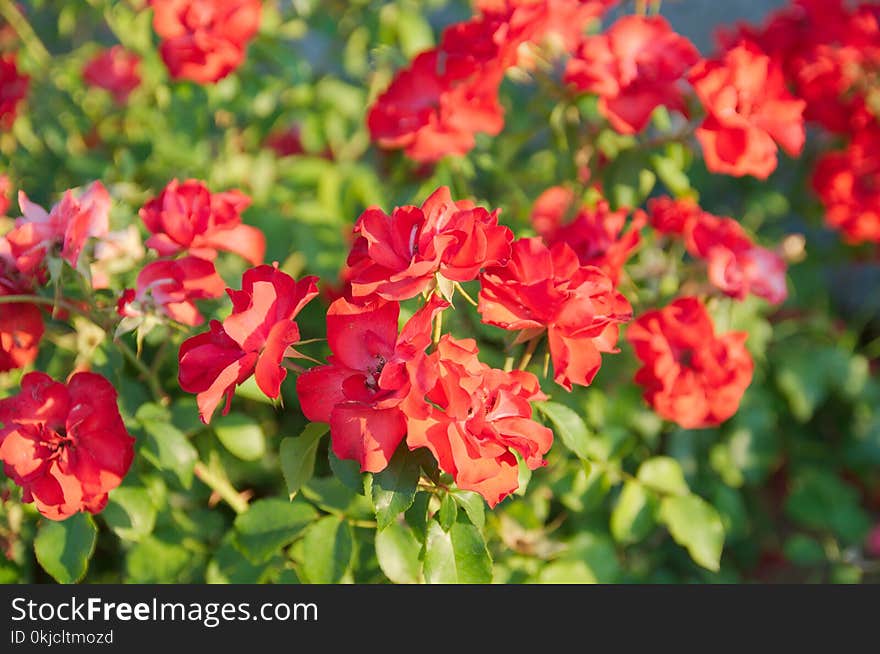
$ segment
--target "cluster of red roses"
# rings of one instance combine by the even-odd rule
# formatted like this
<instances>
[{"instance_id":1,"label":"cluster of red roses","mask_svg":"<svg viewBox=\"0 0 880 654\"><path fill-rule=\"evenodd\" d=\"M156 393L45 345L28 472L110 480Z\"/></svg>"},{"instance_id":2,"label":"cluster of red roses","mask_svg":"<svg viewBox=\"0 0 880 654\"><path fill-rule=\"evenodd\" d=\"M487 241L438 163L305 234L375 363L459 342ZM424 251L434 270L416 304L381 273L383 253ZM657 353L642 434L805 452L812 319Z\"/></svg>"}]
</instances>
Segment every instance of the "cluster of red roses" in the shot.
<instances>
[{"instance_id":1,"label":"cluster of red roses","mask_svg":"<svg viewBox=\"0 0 880 654\"><path fill-rule=\"evenodd\" d=\"M806 102L804 117L832 134L845 137L845 149L825 153L816 165L813 186L826 208L826 222L841 231L850 243L880 242L880 124L877 107L877 90L880 83L880 9L876 2L849 3L824 0L799 0L791 6L772 15L761 29L741 25L735 37L760 47L784 73L784 78L797 96Z\"/></svg>"}]
</instances>

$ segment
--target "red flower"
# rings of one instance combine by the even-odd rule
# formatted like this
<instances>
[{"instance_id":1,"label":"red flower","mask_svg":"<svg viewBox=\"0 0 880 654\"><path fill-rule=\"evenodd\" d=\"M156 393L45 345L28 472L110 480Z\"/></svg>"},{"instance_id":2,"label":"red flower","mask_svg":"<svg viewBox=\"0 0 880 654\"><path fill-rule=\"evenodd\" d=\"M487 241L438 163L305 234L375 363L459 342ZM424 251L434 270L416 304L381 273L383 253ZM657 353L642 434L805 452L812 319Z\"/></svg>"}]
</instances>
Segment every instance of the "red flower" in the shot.
<instances>
[{"instance_id":1,"label":"red flower","mask_svg":"<svg viewBox=\"0 0 880 654\"><path fill-rule=\"evenodd\" d=\"M775 305L783 302L787 296L786 279L786 264L778 254L754 244L737 221L730 218L722 218L703 212L693 228L688 244L689 250L693 256L706 260L708 264L708 275L711 282L726 294L740 300L752 293Z\"/></svg>"},{"instance_id":2,"label":"red flower","mask_svg":"<svg viewBox=\"0 0 880 654\"><path fill-rule=\"evenodd\" d=\"M37 357L39 343L44 332L44 325L42 315L38 307L30 303L0 303L0 372L22 368L33 362ZM30 293L31 289L17 274L8 254L8 242L0 237L0 297L4 296Z\"/></svg>"},{"instance_id":3,"label":"red flower","mask_svg":"<svg viewBox=\"0 0 880 654\"><path fill-rule=\"evenodd\" d=\"M614 289L611 279L597 267L581 265L574 251L566 243L559 243L548 249L539 238L517 240L514 244L510 261L506 267L490 268L483 273L478 309L484 322L512 331L528 330L522 338L535 338L547 329L555 381L570 391L573 384L590 385L601 365L601 352L616 352L618 325L631 319L632 310L628 301Z\"/></svg>"},{"instance_id":4,"label":"red flower","mask_svg":"<svg viewBox=\"0 0 880 654\"><path fill-rule=\"evenodd\" d=\"M732 332L716 337L712 322L704 306L694 297L684 297L676 300L662 310L652 310L639 317L629 327L626 335L643 367L636 372L635 381L644 387L644 397L657 413L687 429L703 428L720 424L736 412L743 394L752 380L753 362L744 345L747 336L746 332Z\"/></svg>"},{"instance_id":5,"label":"red flower","mask_svg":"<svg viewBox=\"0 0 880 654\"><path fill-rule=\"evenodd\" d=\"M639 132L645 128L653 111L660 105L686 114L683 91L678 82L700 58L697 50L689 40L673 31L666 20L661 17L626 16L620 19L603 34L585 38L566 66L565 80L581 90L599 95L599 110L619 133L629 134Z\"/></svg>"},{"instance_id":6,"label":"red flower","mask_svg":"<svg viewBox=\"0 0 880 654\"><path fill-rule=\"evenodd\" d=\"M188 256L175 260L158 260L146 265L137 276L137 289L126 289L118 302L117 309L120 315L128 317L141 317L152 307L155 311L185 325L195 326L204 322L204 317L199 313L194 300L222 297L226 285L217 273L213 262L193 256Z\"/></svg>"},{"instance_id":7,"label":"red flower","mask_svg":"<svg viewBox=\"0 0 880 654\"><path fill-rule=\"evenodd\" d=\"M14 228L5 235L17 269L26 276L37 273L46 256L56 248L60 248L60 256L74 268L78 266L80 255L88 238L104 236L109 230L110 195L100 181L96 181L80 197L76 197L71 190L66 191L61 201L48 212L41 207L31 202L23 191L19 191L19 203L23 216L17 219Z\"/></svg>"},{"instance_id":8,"label":"red flower","mask_svg":"<svg viewBox=\"0 0 880 654\"><path fill-rule=\"evenodd\" d=\"M212 194L202 181L190 180L180 183L175 178L163 190L160 195L148 201L139 213L147 228L153 235L145 243L163 256L170 256L185 250L198 257L214 260L218 250L230 251L241 256L253 265L261 265L265 252L265 237L259 229L241 223L241 214L250 204L250 198L235 190Z\"/></svg>"},{"instance_id":9,"label":"red flower","mask_svg":"<svg viewBox=\"0 0 880 654\"><path fill-rule=\"evenodd\" d=\"M399 303L378 301L361 307L339 298L330 306L327 316L327 338L332 353L326 365L311 369L297 378L297 392L303 413L310 420L330 423L333 452L340 458L358 461L362 471L379 472L384 469L407 432L407 419L427 415L424 393L433 385L434 373L424 352L431 340L431 325L435 315L450 305L434 294L428 302L410 319L398 334Z\"/></svg>"},{"instance_id":10,"label":"red flower","mask_svg":"<svg viewBox=\"0 0 880 654\"><path fill-rule=\"evenodd\" d=\"M288 372L282 365L283 358L297 355L292 348L300 339L299 327L294 319L303 307L318 294L316 277L306 277L297 282L274 266L263 265L246 271L243 276L241 291L226 289L233 303L233 311L223 322L211 321L210 331L187 339L181 346L179 353L179 384L184 391L196 394L201 420L207 424L224 395L226 399L224 414L228 412L235 386L254 375L258 386L267 397L274 399L279 396L281 384Z\"/></svg>"},{"instance_id":11,"label":"red flower","mask_svg":"<svg viewBox=\"0 0 880 654\"><path fill-rule=\"evenodd\" d=\"M22 378L20 394L0 401L0 460L4 461L5 474L23 488L23 502L34 502L41 515L54 520L63 520L81 511L98 512L105 506L109 492L120 484L132 463L134 439L128 434L118 411L116 391L106 379L94 373L81 372L72 376L67 385L54 381L42 372L31 372Z\"/></svg>"},{"instance_id":12,"label":"red flower","mask_svg":"<svg viewBox=\"0 0 880 654\"><path fill-rule=\"evenodd\" d=\"M11 195L10 195L12 187L9 177L3 173L0 177L0 216L5 216L11 203Z\"/></svg>"},{"instance_id":13,"label":"red flower","mask_svg":"<svg viewBox=\"0 0 880 654\"><path fill-rule=\"evenodd\" d=\"M842 231L846 240L851 243L873 242L880 243L880 129L858 133L844 151L826 153L817 164L813 179L813 186L825 207L825 220L831 226Z\"/></svg>"},{"instance_id":14,"label":"red flower","mask_svg":"<svg viewBox=\"0 0 880 654\"><path fill-rule=\"evenodd\" d=\"M176 79L187 79L201 84L212 83L225 77L242 64L245 58L247 43L259 31L262 3L258 0L150 0L154 11L153 25L156 32L162 39L160 53L172 77Z\"/></svg>"},{"instance_id":15,"label":"red flower","mask_svg":"<svg viewBox=\"0 0 880 654\"><path fill-rule=\"evenodd\" d=\"M766 179L777 166L777 143L792 156L799 155L805 140L803 118L804 102L793 97L786 89L783 73L777 64L752 44L744 43L726 52L723 59L700 62L691 72L689 78L708 115L695 134L702 145L706 164L710 171L738 176L752 175L760 179Z\"/></svg>"},{"instance_id":16,"label":"red flower","mask_svg":"<svg viewBox=\"0 0 880 654\"><path fill-rule=\"evenodd\" d=\"M140 57L121 46L115 46L95 56L86 66L83 71L83 79L87 84L101 88L111 92L117 104L124 105L132 91L140 85L141 77L139 72L140 64Z\"/></svg>"},{"instance_id":17,"label":"red flower","mask_svg":"<svg viewBox=\"0 0 880 654\"><path fill-rule=\"evenodd\" d=\"M23 74L18 70L15 53L0 55L0 129L10 129L15 119L18 105L26 96L29 83L29 77Z\"/></svg>"},{"instance_id":18,"label":"red flower","mask_svg":"<svg viewBox=\"0 0 880 654\"><path fill-rule=\"evenodd\" d=\"M489 212L468 201L453 201L447 187L441 187L430 196L420 208L412 206L394 208L390 217L377 207L368 208L359 218L354 230L358 237L348 258L348 277L353 298L369 298L376 295L388 300L404 300L415 296L429 288L438 273L447 279L462 282L474 279L484 267L504 264L509 256L512 233L508 228L497 224L498 211Z\"/></svg>"},{"instance_id":19,"label":"red flower","mask_svg":"<svg viewBox=\"0 0 880 654\"><path fill-rule=\"evenodd\" d=\"M640 230L645 220L643 212L637 211L628 231L622 234L629 211L625 210L611 211L607 202L601 199L593 209L583 205L570 221L565 221L566 216L571 214L576 201L573 192L563 187L552 187L540 195L532 209L532 222L536 230L550 246L562 242L567 243L576 253L581 264L599 267L616 285L626 262L640 243Z\"/></svg>"},{"instance_id":20,"label":"red flower","mask_svg":"<svg viewBox=\"0 0 880 654\"><path fill-rule=\"evenodd\" d=\"M694 227L703 215L703 211L695 201L689 198L673 199L667 196L648 200L648 216L651 226L660 233L684 238L689 242Z\"/></svg>"},{"instance_id":21,"label":"red flower","mask_svg":"<svg viewBox=\"0 0 880 654\"><path fill-rule=\"evenodd\" d=\"M482 62L463 57L452 57L438 48L418 55L409 67L400 71L385 92L380 95L370 109L366 120L373 140L385 149L404 149L407 156L418 162L434 162L449 154L464 155L474 147L476 134L481 132L496 136L503 127L503 111L498 101L497 94L503 72L502 68L491 60Z\"/></svg>"},{"instance_id":22,"label":"red flower","mask_svg":"<svg viewBox=\"0 0 880 654\"><path fill-rule=\"evenodd\" d=\"M266 145L274 151L278 157L283 157L299 155L305 153L301 137L301 131L299 126L295 125L286 129L270 133L266 140Z\"/></svg>"},{"instance_id":23,"label":"red flower","mask_svg":"<svg viewBox=\"0 0 880 654\"><path fill-rule=\"evenodd\" d=\"M443 471L453 476L458 487L480 493L492 507L518 488L518 462L512 451L518 452L531 470L546 464L542 457L551 447L553 438L551 430L533 421L530 401L546 399L535 376L525 371L506 372L491 368L478 360L476 343L471 339L457 340L447 335L440 340L436 351L430 356L431 366L437 370L436 384L426 393L430 404L426 418L410 418L407 442L410 449L426 447L433 453Z\"/></svg>"}]
</instances>

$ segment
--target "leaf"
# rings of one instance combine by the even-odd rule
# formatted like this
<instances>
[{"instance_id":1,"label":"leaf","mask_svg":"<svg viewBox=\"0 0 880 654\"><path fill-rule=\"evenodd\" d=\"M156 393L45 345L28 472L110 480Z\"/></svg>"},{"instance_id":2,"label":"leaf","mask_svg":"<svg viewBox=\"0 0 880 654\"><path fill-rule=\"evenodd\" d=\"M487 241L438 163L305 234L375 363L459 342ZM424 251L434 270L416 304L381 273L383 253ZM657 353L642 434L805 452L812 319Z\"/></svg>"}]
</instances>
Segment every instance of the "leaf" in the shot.
<instances>
[{"instance_id":1,"label":"leaf","mask_svg":"<svg viewBox=\"0 0 880 654\"><path fill-rule=\"evenodd\" d=\"M438 512L438 520L444 531L448 531L456 521L458 511L457 506L451 494L447 493L442 499L440 508Z\"/></svg>"},{"instance_id":2,"label":"leaf","mask_svg":"<svg viewBox=\"0 0 880 654\"><path fill-rule=\"evenodd\" d=\"M353 460L342 460L337 457L331 448L328 448L329 465L335 476L340 482L348 488L361 495L364 495L364 484L367 474L361 473L359 464Z\"/></svg>"},{"instance_id":3,"label":"leaf","mask_svg":"<svg viewBox=\"0 0 880 654\"><path fill-rule=\"evenodd\" d=\"M714 507L695 495L665 497L660 503L660 518L667 526L672 536L677 543L687 549L692 559L704 568L717 572L720 568L720 560L725 535L721 518Z\"/></svg>"},{"instance_id":4,"label":"leaf","mask_svg":"<svg viewBox=\"0 0 880 654\"><path fill-rule=\"evenodd\" d=\"M188 489L191 485L193 476L193 469L199 454L183 433L170 423L170 417L167 411L155 404L145 404L137 411L136 416L148 438L148 446L143 452L146 458L161 470L168 470L174 473L183 487Z\"/></svg>"},{"instance_id":5,"label":"leaf","mask_svg":"<svg viewBox=\"0 0 880 654\"><path fill-rule=\"evenodd\" d=\"M420 562L421 544L415 536L412 530L408 525L394 522L384 530L376 532L375 543L376 554L381 569L392 582L400 584L409 583L418 583L420 572Z\"/></svg>"},{"instance_id":6,"label":"leaf","mask_svg":"<svg viewBox=\"0 0 880 654\"><path fill-rule=\"evenodd\" d=\"M550 563L541 568L537 578L534 583L543 584L596 584L597 580L589 568L583 561L577 560L563 560Z\"/></svg>"},{"instance_id":7,"label":"leaf","mask_svg":"<svg viewBox=\"0 0 880 654\"><path fill-rule=\"evenodd\" d=\"M282 561L281 557L270 558L268 563L260 564L254 564L241 554L235 543L236 537L235 532L230 532L214 552L205 572L205 583L233 584L249 584L264 583L276 570L278 566Z\"/></svg>"},{"instance_id":8,"label":"leaf","mask_svg":"<svg viewBox=\"0 0 880 654\"><path fill-rule=\"evenodd\" d=\"M311 526L306 533L302 545L302 569L309 582L317 584L330 584L340 582L351 565L353 554L353 537L350 525L337 516L330 515L323 518Z\"/></svg>"},{"instance_id":9,"label":"leaf","mask_svg":"<svg viewBox=\"0 0 880 654\"><path fill-rule=\"evenodd\" d=\"M402 444L395 453L388 465L382 472L373 475L371 495L379 530L384 529L401 513L407 510L414 502L420 475L420 470L417 459L411 456L406 446Z\"/></svg>"},{"instance_id":10,"label":"leaf","mask_svg":"<svg viewBox=\"0 0 880 654\"><path fill-rule=\"evenodd\" d=\"M126 572L128 576L128 581L135 583L184 583L188 581L188 569L192 561L193 555L187 548L173 538L165 537L161 539L151 534L138 542L128 553L126 559Z\"/></svg>"},{"instance_id":11,"label":"leaf","mask_svg":"<svg viewBox=\"0 0 880 654\"><path fill-rule=\"evenodd\" d=\"M471 523L479 529L482 530L485 524L485 503L482 497L477 492L457 490L451 493L453 498L464 510Z\"/></svg>"},{"instance_id":12,"label":"leaf","mask_svg":"<svg viewBox=\"0 0 880 654\"><path fill-rule=\"evenodd\" d=\"M310 524L316 520L318 513L311 505L301 500L286 501L282 499L268 498L252 503L246 512L237 516L234 523L235 531L235 543L241 551L252 563L259 564L268 560L285 545L291 542Z\"/></svg>"},{"instance_id":13,"label":"leaf","mask_svg":"<svg viewBox=\"0 0 880 654\"><path fill-rule=\"evenodd\" d=\"M612 535L617 542L627 544L638 542L645 538L655 526L655 515L657 507L657 499L641 484L635 481L627 481L612 512L610 522L610 528Z\"/></svg>"},{"instance_id":14,"label":"leaf","mask_svg":"<svg viewBox=\"0 0 880 654\"><path fill-rule=\"evenodd\" d=\"M428 524L424 558L424 575L427 582L437 584L476 583L489 583L492 579L492 561L481 533L470 523L460 520L453 524L449 531L445 531L435 519Z\"/></svg>"},{"instance_id":15,"label":"leaf","mask_svg":"<svg viewBox=\"0 0 880 654\"><path fill-rule=\"evenodd\" d=\"M311 479L313 474L317 449L321 437L329 431L329 425L325 423L309 423L297 438L283 438L280 447L280 455L282 471L290 497L292 500L302 487Z\"/></svg>"},{"instance_id":16,"label":"leaf","mask_svg":"<svg viewBox=\"0 0 880 654\"><path fill-rule=\"evenodd\" d=\"M245 415L237 413L232 413L226 416L218 418L214 426L214 430L219 440L229 452L240 459L247 461L255 461L260 459L265 455L266 449L265 437L262 429L257 421Z\"/></svg>"},{"instance_id":17,"label":"leaf","mask_svg":"<svg viewBox=\"0 0 880 654\"><path fill-rule=\"evenodd\" d=\"M638 470L637 477L644 485L661 494L676 495L686 495L690 492L680 464L675 458L661 456L649 459L642 463Z\"/></svg>"},{"instance_id":18,"label":"leaf","mask_svg":"<svg viewBox=\"0 0 880 654\"><path fill-rule=\"evenodd\" d=\"M111 492L108 503L101 515L111 529L122 539L137 542L152 532L155 525L157 512L149 493L146 488L130 487L120 487Z\"/></svg>"},{"instance_id":19,"label":"leaf","mask_svg":"<svg viewBox=\"0 0 880 654\"><path fill-rule=\"evenodd\" d=\"M97 530L91 516L83 513L78 513L63 521L47 521L40 528L34 541L34 549L38 563L59 583L67 584L77 582L85 576L89 561L95 549Z\"/></svg>"},{"instance_id":20,"label":"leaf","mask_svg":"<svg viewBox=\"0 0 880 654\"><path fill-rule=\"evenodd\" d=\"M577 455L581 460L589 460L589 433L583 419L567 406L549 401L535 402L535 407L552 422L555 427L554 431L566 447Z\"/></svg>"}]
</instances>

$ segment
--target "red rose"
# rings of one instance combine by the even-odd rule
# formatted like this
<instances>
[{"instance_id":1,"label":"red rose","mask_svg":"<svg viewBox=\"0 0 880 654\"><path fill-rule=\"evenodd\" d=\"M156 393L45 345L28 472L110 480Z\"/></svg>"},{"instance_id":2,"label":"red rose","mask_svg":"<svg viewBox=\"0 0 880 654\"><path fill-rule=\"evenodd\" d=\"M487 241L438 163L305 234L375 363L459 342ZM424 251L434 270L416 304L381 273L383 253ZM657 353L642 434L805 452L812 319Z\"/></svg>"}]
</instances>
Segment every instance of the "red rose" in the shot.
<instances>
[{"instance_id":1,"label":"red rose","mask_svg":"<svg viewBox=\"0 0 880 654\"><path fill-rule=\"evenodd\" d=\"M673 199L667 196L663 196L649 200L648 205L648 218L652 227L660 233L683 238L690 242L693 229L703 214L702 210L694 200L689 198Z\"/></svg>"},{"instance_id":2,"label":"red rose","mask_svg":"<svg viewBox=\"0 0 880 654\"><path fill-rule=\"evenodd\" d=\"M443 471L453 476L458 487L480 493L492 507L518 488L518 462L512 451L519 453L529 468L534 469L546 464L542 457L551 447L553 438L551 430L533 421L530 401L545 399L536 376L524 371L506 372L491 368L479 361L476 343L471 339L457 340L447 335L441 339L435 352L430 356L431 364L437 370L436 383L426 394L430 403L427 417L410 419L407 443L410 449L426 447L433 453Z\"/></svg>"},{"instance_id":3,"label":"red rose","mask_svg":"<svg viewBox=\"0 0 880 654\"><path fill-rule=\"evenodd\" d=\"M347 275L353 298L369 298L376 295L385 299L399 301L413 297L429 288L438 273L446 279L461 282L475 279L482 268L502 264L508 260L512 231L497 223L498 210L490 212L467 201L453 201L447 187L441 187L428 198L420 208L412 206L394 208L390 217L377 207L368 208L359 218L354 230L358 237L349 255Z\"/></svg>"},{"instance_id":4,"label":"red rose","mask_svg":"<svg viewBox=\"0 0 880 654\"><path fill-rule=\"evenodd\" d=\"M339 458L358 461L363 471L378 472L384 469L407 432L407 419L426 415L427 409L423 394L433 385L433 373L424 351L431 341L431 325L435 315L450 305L433 294L428 302L410 319L398 334L399 303L379 301L365 306L354 305L344 299L338 299L330 306L327 316L327 339L332 353L326 365L311 369L297 378L297 392L303 413L310 420L330 423L332 450Z\"/></svg>"},{"instance_id":5,"label":"red rose","mask_svg":"<svg viewBox=\"0 0 880 654\"><path fill-rule=\"evenodd\" d=\"M786 277L786 264L778 254L754 244L737 221L730 218L722 218L703 212L693 227L688 245L691 254L708 262L708 277L712 283L726 294L737 299L743 299L750 293L762 297L772 304L779 304L787 298Z\"/></svg>"},{"instance_id":6,"label":"red rose","mask_svg":"<svg viewBox=\"0 0 880 654\"><path fill-rule=\"evenodd\" d=\"M119 314L126 317L140 317L151 308L155 311L185 325L195 326L203 323L204 319L195 305L194 300L222 297L226 284L217 273L213 262L193 256L188 256L175 260L160 260L147 264L137 276L137 289L127 289L119 300L117 308Z\"/></svg>"},{"instance_id":7,"label":"red rose","mask_svg":"<svg viewBox=\"0 0 880 654\"><path fill-rule=\"evenodd\" d=\"M33 362L37 357L39 343L44 332L44 325L41 311L36 305L29 303L0 303L0 372L21 368ZM13 264L9 260L8 243L0 237L0 297L4 296L31 293L30 287L18 276Z\"/></svg>"},{"instance_id":8,"label":"red rose","mask_svg":"<svg viewBox=\"0 0 880 654\"><path fill-rule=\"evenodd\" d=\"M532 222L536 230L550 246L562 242L567 243L577 254L581 264L597 266L617 284L624 265L640 243L640 230L645 221L643 212L637 210L627 233L622 233L629 213L626 209L611 211L607 202L601 199L593 209L583 205L570 220L566 222L566 216L570 215L575 204L574 194L563 187L553 187L540 195L532 209Z\"/></svg>"},{"instance_id":9,"label":"red rose","mask_svg":"<svg viewBox=\"0 0 880 654\"><path fill-rule=\"evenodd\" d=\"M611 279L597 267L581 265L574 251L566 243L559 243L548 249L539 238L517 240L513 245L511 258L507 266L487 269L481 277L482 286L478 308L484 322L512 331L528 330L527 337L536 337L547 330L555 381L570 391L573 384L590 385L601 365L601 352L616 352L618 325L631 319L632 309L626 298L615 290Z\"/></svg>"},{"instance_id":10,"label":"red rose","mask_svg":"<svg viewBox=\"0 0 880 654\"><path fill-rule=\"evenodd\" d=\"M160 195L148 201L139 213L146 227L153 235L145 243L164 257L186 251L194 256L214 260L219 249L240 255L254 266L262 264L265 251L265 237L259 229L241 223L241 213L250 205L251 199L235 190L212 194L202 181L190 180L180 183L175 179L167 185Z\"/></svg>"},{"instance_id":11,"label":"red rose","mask_svg":"<svg viewBox=\"0 0 880 654\"><path fill-rule=\"evenodd\" d=\"M627 330L626 336L643 366L636 372L635 381L644 387L644 397L657 413L687 429L703 428L720 424L736 412L743 394L752 380L753 360L744 345L747 336L746 332L732 332L716 337L712 322L705 308L697 298L685 297L676 300L662 310L652 310L637 318Z\"/></svg>"},{"instance_id":12,"label":"red rose","mask_svg":"<svg viewBox=\"0 0 880 654\"><path fill-rule=\"evenodd\" d=\"M9 177L3 173L0 177L0 216L5 216L11 203L11 195L10 195L12 187Z\"/></svg>"},{"instance_id":13,"label":"red rose","mask_svg":"<svg viewBox=\"0 0 880 654\"><path fill-rule=\"evenodd\" d=\"M74 374L66 385L55 381L42 372L31 372L22 378L20 394L0 401L0 457L3 461L5 473L23 489L23 502L34 502L41 515L54 520L62 520L82 511L97 513L105 506L109 492L118 486L132 463L134 439L128 434L118 411L116 391L106 379L94 373L82 372Z\"/></svg>"},{"instance_id":14,"label":"red rose","mask_svg":"<svg viewBox=\"0 0 880 654\"><path fill-rule=\"evenodd\" d=\"M804 101L796 99L787 91L782 71L778 65L751 43L743 43L727 52L722 59L702 61L691 71L689 78L708 114L695 134L702 145L706 164L709 171L739 176L752 175L760 179L766 179L777 166L777 143L792 156L799 155L805 140L803 119Z\"/></svg>"},{"instance_id":15,"label":"red rose","mask_svg":"<svg viewBox=\"0 0 880 654\"><path fill-rule=\"evenodd\" d=\"M212 83L222 79L242 64L245 58L247 43L259 31L262 3L258 0L150 0L154 11L153 25L156 32L161 38L160 53L172 77L176 79L188 79L201 84Z\"/></svg>"},{"instance_id":16,"label":"red rose","mask_svg":"<svg viewBox=\"0 0 880 654\"><path fill-rule=\"evenodd\" d=\"M26 96L30 79L18 70L15 52L0 56L0 129L10 129L15 119L18 105Z\"/></svg>"},{"instance_id":17,"label":"red rose","mask_svg":"<svg viewBox=\"0 0 880 654\"><path fill-rule=\"evenodd\" d=\"M141 84L140 69L140 57L121 46L115 46L103 51L90 60L83 70L83 79L87 84L101 88L111 92L117 104L124 105L132 91Z\"/></svg>"},{"instance_id":18,"label":"red rose","mask_svg":"<svg viewBox=\"0 0 880 654\"><path fill-rule=\"evenodd\" d=\"M629 134L639 132L645 128L653 111L661 105L686 114L683 90L678 83L692 66L700 59L699 53L690 41L672 30L667 21L661 17L626 16L620 19L603 34L585 38L566 66L565 80L580 90L599 95L599 110L619 133Z\"/></svg>"},{"instance_id":19,"label":"red rose","mask_svg":"<svg viewBox=\"0 0 880 654\"><path fill-rule=\"evenodd\" d=\"M825 153L817 164L813 178L813 186L826 209L825 220L831 226L842 231L845 239L851 243L873 242L880 243L880 128L858 133L844 151Z\"/></svg>"},{"instance_id":20,"label":"red rose","mask_svg":"<svg viewBox=\"0 0 880 654\"><path fill-rule=\"evenodd\" d=\"M19 203L23 216L17 219L14 228L6 234L11 256L18 270L25 275L36 274L43 263L46 256L56 248L60 248L60 256L74 268L78 265L81 252L90 237L101 237L109 231L110 196L101 182L96 181L78 198L70 190L66 191L61 201L48 212L41 207L31 202L23 191L19 191Z\"/></svg>"},{"instance_id":21,"label":"red rose","mask_svg":"<svg viewBox=\"0 0 880 654\"><path fill-rule=\"evenodd\" d=\"M264 265L245 271L241 291L226 289L233 303L233 311L223 322L211 321L210 331L187 339L181 346L179 353L179 384L184 391L196 394L201 420L207 424L224 395L226 399L224 414L228 412L235 386L254 375L258 386L267 397L274 399L279 396L281 383L288 373L282 364L284 358L297 355L292 348L300 339L299 327L294 319L302 308L318 294L315 276L296 281L273 266Z\"/></svg>"}]
</instances>

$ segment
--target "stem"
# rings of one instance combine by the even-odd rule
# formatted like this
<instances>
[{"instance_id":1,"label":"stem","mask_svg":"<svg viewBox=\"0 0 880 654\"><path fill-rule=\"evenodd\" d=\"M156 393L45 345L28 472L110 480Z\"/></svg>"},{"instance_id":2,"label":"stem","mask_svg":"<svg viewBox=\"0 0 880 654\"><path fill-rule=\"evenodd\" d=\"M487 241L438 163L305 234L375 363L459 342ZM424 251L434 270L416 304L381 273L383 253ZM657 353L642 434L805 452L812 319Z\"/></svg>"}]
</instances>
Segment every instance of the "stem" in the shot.
<instances>
[{"instance_id":1,"label":"stem","mask_svg":"<svg viewBox=\"0 0 880 654\"><path fill-rule=\"evenodd\" d=\"M228 480L216 474L212 471L202 461L197 461L194 467L194 473L196 477L215 492L238 514L244 513L248 508L248 501L240 495Z\"/></svg>"},{"instance_id":2,"label":"stem","mask_svg":"<svg viewBox=\"0 0 880 654\"><path fill-rule=\"evenodd\" d=\"M465 290L459 282L454 282L454 288L460 292L460 293L465 299L468 303L475 307L479 304L472 298L470 296Z\"/></svg>"},{"instance_id":3,"label":"stem","mask_svg":"<svg viewBox=\"0 0 880 654\"><path fill-rule=\"evenodd\" d=\"M115 342L124 356L139 372L149 387L152 395L156 401L163 405L167 405L170 400L163 390L156 376L146 364L121 340L116 340Z\"/></svg>"},{"instance_id":4,"label":"stem","mask_svg":"<svg viewBox=\"0 0 880 654\"><path fill-rule=\"evenodd\" d=\"M438 344L442 334L442 312L438 312L435 318L434 326L433 337L432 341L435 346Z\"/></svg>"},{"instance_id":5,"label":"stem","mask_svg":"<svg viewBox=\"0 0 880 654\"><path fill-rule=\"evenodd\" d=\"M518 367L519 370L525 370L529 364L534 353L542 337L537 337L528 341L526 348L520 361Z\"/></svg>"},{"instance_id":6,"label":"stem","mask_svg":"<svg viewBox=\"0 0 880 654\"><path fill-rule=\"evenodd\" d=\"M31 56L43 72L47 69L52 57L27 20L18 9L13 0L0 0L0 13L12 27L23 43Z\"/></svg>"}]
</instances>

